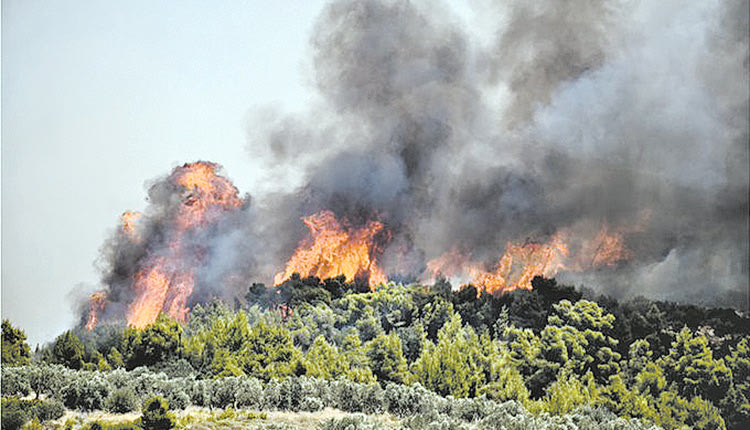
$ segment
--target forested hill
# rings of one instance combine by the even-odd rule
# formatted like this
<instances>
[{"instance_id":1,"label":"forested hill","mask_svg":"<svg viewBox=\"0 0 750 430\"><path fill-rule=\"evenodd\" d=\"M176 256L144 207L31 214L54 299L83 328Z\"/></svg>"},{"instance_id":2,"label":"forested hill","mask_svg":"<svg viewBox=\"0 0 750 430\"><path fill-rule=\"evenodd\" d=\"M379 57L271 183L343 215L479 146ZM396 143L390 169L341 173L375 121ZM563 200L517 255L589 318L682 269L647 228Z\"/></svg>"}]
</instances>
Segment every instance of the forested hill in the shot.
<instances>
[{"instance_id":1,"label":"forested hill","mask_svg":"<svg viewBox=\"0 0 750 430\"><path fill-rule=\"evenodd\" d=\"M295 276L277 287L252 284L244 299L229 305L218 301L193 307L188 323L183 326L163 316L142 330L122 325L103 325L90 332L80 329L65 333L30 357L22 351L22 333L8 324L3 324L3 397L34 393L60 400L69 409L107 409L124 390L140 402L139 393L162 394L177 408L191 405L244 406L243 400L233 397L216 404L210 388L228 381L256 385L262 394L287 381L348 381L358 387L372 387L374 411L400 410L387 390L428 390L444 401L471 397L492 406L511 401L532 417L567 417L588 407L629 420L632 425L655 425L665 428L735 429L750 428L750 319L734 311L637 299L619 301L605 297L595 297L549 279L534 278L533 289L492 296L469 286L456 291L444 280L430 286L389 283L372 291L366 286L346 282L341 277L322 280ZM163 373L160 378L175 381L162 390L131 387L125 381L115 387L108 381L121 372L130 372L142 379L144 372ZM307 393L313 407L335 406L331 396ZM98 377L72 378L79 372L90 372ZM39 371L60 376L40 378L34 377ZM279 407L273 403L259 403L255 407ZM196 395L195 383L205 388ZM93 380L100 384L91 394Z\"/></svg>"}]
</instances>

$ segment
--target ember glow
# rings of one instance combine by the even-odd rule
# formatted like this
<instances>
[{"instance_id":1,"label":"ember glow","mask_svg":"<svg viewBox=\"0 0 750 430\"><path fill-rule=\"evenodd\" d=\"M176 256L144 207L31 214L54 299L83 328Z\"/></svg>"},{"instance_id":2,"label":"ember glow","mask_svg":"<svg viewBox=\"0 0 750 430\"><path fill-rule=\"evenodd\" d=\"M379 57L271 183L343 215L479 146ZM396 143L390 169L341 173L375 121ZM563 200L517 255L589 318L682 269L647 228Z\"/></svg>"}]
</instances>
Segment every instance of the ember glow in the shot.
<instances>
[{"instance_id":1,"label":"ember glow","mask_svg":"<svg viewBox=\"0 0 750 430\"><path fill-rule=\"evenodd\" d=\"M375 237L384 230L384 225L378 221L371 221L361 228L344 227L329 210L301 218L310 231L309 237L302 241L286 265L285 270L274 277L275 284L279 284L288 279L296 272L303 277L314 276L324 278L344 275L347 281L366 279L373 286L387 281L385 274L377 261L378 248Z\"/></svg>"},{"instance_id":2,"label":"ember glow","mask_svg":"<svg viewBox=\"0 0 750 430\"><path fill-rule=\"evenodd\" d=\"M535 276L553 277L562 271L582 271L604 265L613 266L632 257L632 253L625 247L623 232L610 233L609 228L605 225L593 239L584 241L577 247L578 253L572 253L570 244L576 241L570 230L562 230L545 243L518 243L508 242L504 252L492 270L487 270L481 263L473 261L455 250L432 260L427 263L427 279L434 279L440 275L460 284L471 284L489 293L504 293L519 289L531 289L531 281Z\"/></svg>"}]
</instances>

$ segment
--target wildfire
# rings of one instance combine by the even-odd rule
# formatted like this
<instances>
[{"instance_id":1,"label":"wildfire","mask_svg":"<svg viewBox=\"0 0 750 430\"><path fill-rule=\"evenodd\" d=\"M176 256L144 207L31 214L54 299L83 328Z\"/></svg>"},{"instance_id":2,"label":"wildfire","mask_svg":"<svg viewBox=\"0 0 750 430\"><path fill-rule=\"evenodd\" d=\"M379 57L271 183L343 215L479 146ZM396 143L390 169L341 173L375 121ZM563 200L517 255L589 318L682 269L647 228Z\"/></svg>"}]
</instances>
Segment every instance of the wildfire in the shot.
<instances>
[{"instance_id":1,"label":"wildfire","mask_svg":"<svg viewBox=\"0 0 750 430\"><path fill-rule=\"evenodd\" d=\"M170 276L163 271L164 261L157 261L155 266L150 268L141 270L136 276L135 285L137 296L135 300L130 306L127 319L129 325L141 328L156 320L156 319L164 306L170 285Z\"/></svg>"},{"instance_id":2,"label":"wildfire","mask_svg":"<svg viewBox=\"0 0 750 430\"><path fill-rule=\"evenodd\" d=\"M106 294L103 292L99 292L92 294L89 298L89 309L88 320L86 326L87 330L92 330L96 325L98 321L98 315L105 309L106 305Z\"/></svg>"},{"instance_id":3,"label":"wildfire","mask_svg":"<svg viewBox=\"0 0 750 430\"><path fill-rule=\"evenodd\" d=\"M238 197L239 191L228 179L217 175L216 171L219 167L216 163L202 162L190 163L176 169L170 177L170 181L181 189L183 198L177 218L177 222L180 230L185 230L214 221L223 212L241 207L243 201Z\"/></svg>"},{"instance_id":4,"label":"wildfire","mask_svg":"<svg viewBox=\"0 0 750 430\"><path fill-rule=\"evenodd\" d=\"M196 267L200 264L203 250L187 238L194 229L213 223L223 214L241 207L243 202L238 196L238 191L229 180L217 174L220 166L215 163L200 161L175 168L166 181L177 191L180 199L172 214L167 217L160 238L148 245L146 256L138 262L137 269L131 282L135 296L128 306L127 321L129 325L141 328L155 321L159 314L163 312L175 319L185 321L189 311L189 301L194 289ZM137 212L125 212L121 217L123 233L135 244L145 239L140 236L139 227L148 217ZM104 310L105 296L102 292L92 295L87 327L90 331L97 323L99 314Z\"/></svg>"},{"instance_id":5,"label":"wildfire","mask_svg":"<svg viewBox=\"0 0 750 430\"><path fill-rule=\"evenodd\" d=\"M536 276L552 277L565 270L572 271L581 271L604 265L611 266L632 257L632 253L625 247L623 231L609 233L609 227L605 225L593 239L584 241L576 248L579 252L571 253L572 232L564 229L556 234L546 243L528 243L520 244L508 242L504 253L491 271L486 269L482 264L471 260L455 250L432 260L427 263L427 274L433 279L439 275L472 284L490 293L500 292L505 293L519 288L531 289L531 281Z\"/></svg>"},{"instance_id":6,"label":"wildfire","mask_svg":"<svg viewBox=\"0 0 750 430\"><path fill-rule=\"evenodd\" d=\"M301 218L310 231L310 236L301 242L294 254L288 262L284 271L277 274L274 278L275 284L279 284L288 279L295 273L299 273L303 277L314 276L322 278L344 275L347 281L366 278L372 286L387 281L385 274L377 262L377 245L375 239L376 235L384 230L384 225L378 221L370 221L363 228L357 229L343 226L329 210Z\"/></svg>"},{"instance_id":7,"label":"wildfire","mask_svg":"<svg viewBox=\"0 0 750 430\"><path fill-rule=\"evenodd\" d=\"M121 227L123 232L131 241L138 242L142 239L140 236L137 229L138 227L138 223L142 216L141 212L124 212L121 216Z\"/></svg>"},{"instance_id":8,"label":"wildfire","mask_svg":"<svg viewBox=\"0 0 750 430\"><path fill-rule=\"evenodd\" d=\"M223 213L241 207L242 201L238 196L238 191L229 180L215 173L220 168L216 163L202 162L189 163L175 169L168 180L181 191L182 200L176 215L176 228L161 256L148 257L135 278L134 285L137 296L130 306L128 313L128 324L138 327L143 327L155 321L160 312L164 312L171 317L181 321L185 320L189 311L188 303L194 288L194 270L200 259L200 250L193 245L186 243L185 236L191 229L214 221Z\"/></svg>"}]
</instances>

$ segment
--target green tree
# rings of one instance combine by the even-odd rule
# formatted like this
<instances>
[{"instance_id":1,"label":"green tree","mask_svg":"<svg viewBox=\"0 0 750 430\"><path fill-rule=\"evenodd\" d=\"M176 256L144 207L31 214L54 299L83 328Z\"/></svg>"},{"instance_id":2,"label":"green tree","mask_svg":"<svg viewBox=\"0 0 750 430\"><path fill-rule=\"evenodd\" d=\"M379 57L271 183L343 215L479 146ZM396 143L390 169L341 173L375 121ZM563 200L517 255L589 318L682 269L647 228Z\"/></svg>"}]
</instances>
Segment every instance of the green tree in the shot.
<instances>
[{"instance_id":1,"label":"green tree","mask_svg":"<svg viewBox=\"0 0 750 430\"><path fill-rule=\"evenodd\" d=\"M699 396L716 404L725 396L731 385L732 379L732 372L725 364L723 359L714 360L712 351L708 345L708 339L704 336L694 336L690 329L685 327L678 333L668 355L659 361L668 382L674 384L676 392L681 396L688 399Z\"/></svg>"},{"instance_id":2,"label":"green tree","mask_svg":"<svg viewBox=\"0 0 750 430\"><path fill-rule=\"evenodd\" d=\"M412 365L416 381L428 388L442 395L452 395L456 397L467 397L474 396L478 388L485 383L484 376L480 363L477 363L476 358L479 353L479 338L470 326L463 327L460 315L456 314L438 331L438 340L436 344L428 340L420 358Z\"/></svg>"},{"instance_id":3,"label":"green tree","mask_svg":"<svg viewBox=\"0 0 750 430\"><path fill-rule=\"evenodd\" d=\"M246 375L256 377L265 381L286 377L304 370L302 363L302 353L300 349L294 346L290 332L281 325L262 320L250 328L248 335L248 339L239 352L241 365Z\"/></svg>"},{"instance_id":4,"label":"green tree","mask_svg":"<svg viewBox=\"0 0 750 430\"><path fill-rule=\"evenodd\" d=\"M148 325L142 330L130 327L125 330L123 337L124 351L126 366L128 370L141 366L151 366L172 359L181 357L183 350L182 342L183 328L178 322L163 314L153 323Z\"/></svg>"},{"instance_id":5,"label":"green tree","mask_svg":"<svg viewBox=\"0 0 750 430\"><path fill-rule=\"evenodd\" d=\"M521 329L511 324L505 327L501 337L507 350L507 356L509 361L521 374L532 398L537 399L541 398L544 394L546 387L556 379L559 365L552 365L542 357L542 341L530 328Z\"/></svg>"},{"instance_id":6,"label":"green tree","mask_svg":"<svg viewBox=\"0 0 750 430\"><path fill-rule=\"evenodd\" d=\"M523 378L514 365L508 364L501 367L498 371L493 382L483 385L477 392L478 395L485 395L489 398L496 401L502 402L514 400L525 404L529 399L529 392L524 383Z\"/></svg>"},{"instance_id":7,"label":"green tree","mask_svg":"<svg viewBox=\"0 0 750 430\"><path fill-rule=\"evenodd\" d=\"M72 369L79 370L83 365L84 348L78 337L69 330L56 338L55 342L52 349L52 358L53 362L60 364Z\"/></svg>"},{"instance_id":8,"label":"green tree","mask_svg":"<svg viewBox=\"0 0 750 430\"><path fill-rule=\"evenodd\" d=\"M307 370L307 376L330 380L335 379L346 378L350 369L349 363L345 355L341 353L337 347L327 342L323 336L318 336L315 340L311 348L309 349L305 358L305 366Z\"/></svg>"},{"instance_id":9,"label":"green tree","mask_svg":"<svg viewBox=\"0 0 750 430\"><path fill-rule=\"evenodd\" d=\"M727 422L727 426L732 429L737 428L750 428L750 346L749 344L750 338L746 336L740 340L735 348L725 358L726 363L732 373L733 384L726 396L720 401L719 405Z\"/></svg>"},{"instance_id":10,"label":"green tree","mask_svg":"<svg viewBox=\"0 0 750 430\"><path fill-rule=\"evenodd\" d=\"M567 300L562 300L558 303L553 305L553 314L549 316L547 326L542 332L542 354L549 361L554 363L565 364L581 375L591 370L599 383L606 383L609 377L620 372L619 362L621 355L615 351L619 342L609 335L613 331L614 316L605 312L597 303L586 300L580 300L574 303Z\"/></svg>"},{"instance_id":11,"label":"green tree","mask_svg":"<svg viewBox=\"0 0 750 430\"><path fill-rule=\"evenodd\" d=\"M122 354L118 350L116 347L112 347L109 352L107 356L107 360L110 365L114 368L123 368L125 365Z\"/></svg>"},{"instance_id":12,"label":"green tree","mask_svg":"<svg viewBox=\"0 0 750 430\"><path fill-rule=\"evenodd\" d=\"M1 352L2 365L6 366L18 366L25 365L30 363L30 350L29 346L26 342L27 337L24 332L20 329L13 327L9 320L2 320L2 354Z\"/></svg>"},{"instance_id":13,"label":"green tree","mask_svg":"<svg viewBox=\"0 0 750 430\"><path fill-rule=\"evenodd\" d=\"M368 358L373 373L379 382L383 385L388 382L403 383L407 377L408 372L406 361L403 355L402 344L400 339L394 332L389 335L381 335L372 340L365 345L366 354Z\"/></svg>"},{"instance_id":14,"label":"green tree","mask_svg":"<svg viewBox=\"0 0 750 430\"><path fill-rule=\"evenodd\" d=\"M350 367L348 378L355 382L368 384L376 381L375 376L373 375L365 349L357 333L355 328L352 333L345 336L340 350L345 355Z\"/></svg>"}]
</instances>

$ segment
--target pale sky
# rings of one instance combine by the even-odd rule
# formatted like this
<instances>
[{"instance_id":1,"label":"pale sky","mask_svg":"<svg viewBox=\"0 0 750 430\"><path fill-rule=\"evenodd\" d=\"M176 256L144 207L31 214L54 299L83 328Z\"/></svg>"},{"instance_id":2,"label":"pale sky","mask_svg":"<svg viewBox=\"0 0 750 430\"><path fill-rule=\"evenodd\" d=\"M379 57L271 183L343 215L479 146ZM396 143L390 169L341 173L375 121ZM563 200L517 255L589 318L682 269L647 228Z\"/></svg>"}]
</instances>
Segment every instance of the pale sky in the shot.
<instances>
[{"instance_id":1,"label":"pale sky","mask_svg":"<svg viewBox=\"0 0 750 430\"><path fill-rule=\"evenodd\" d=\"M310 102L308 39L324 1L131 1L112 2L81 0L70 1L2 0L2 316L25 330L32 345L50 340L74 324L73 298L97 288L98 276L94 266L100 246L116 226L121 212L145 208L146 182L168 173L175 165L202 159L219 162L243 194L262 186L258 167L247 153L247 115L252 109L271 105L286 112L301 110Z\"/></svg>"}]
</instances>

